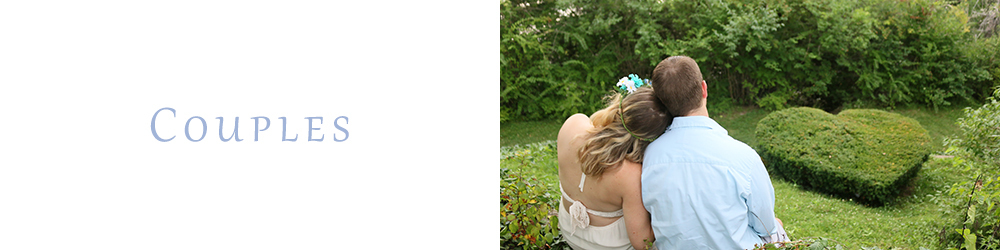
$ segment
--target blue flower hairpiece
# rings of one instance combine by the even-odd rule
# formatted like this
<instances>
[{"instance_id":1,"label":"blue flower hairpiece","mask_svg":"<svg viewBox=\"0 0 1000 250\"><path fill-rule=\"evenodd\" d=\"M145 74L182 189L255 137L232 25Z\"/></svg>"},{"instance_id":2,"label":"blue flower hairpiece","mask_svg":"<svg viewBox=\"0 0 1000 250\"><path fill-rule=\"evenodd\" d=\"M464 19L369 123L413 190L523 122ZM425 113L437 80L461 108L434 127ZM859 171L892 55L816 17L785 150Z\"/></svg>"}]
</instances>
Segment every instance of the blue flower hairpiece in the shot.
<instances>
[{"instance_id":1,"label":"blue flower hairpiece","mask_svg":"<svg viewBox=\"0 0 1000 250\"><path fill-rule=\"evenodd\" d=\"M649 84L649 79L642 79L634 74L630 74L626 77L622 77L616 85L622 90L629 92L627 93L632 93L640 87L645 84Z\"/></svg>"}]
</instances>

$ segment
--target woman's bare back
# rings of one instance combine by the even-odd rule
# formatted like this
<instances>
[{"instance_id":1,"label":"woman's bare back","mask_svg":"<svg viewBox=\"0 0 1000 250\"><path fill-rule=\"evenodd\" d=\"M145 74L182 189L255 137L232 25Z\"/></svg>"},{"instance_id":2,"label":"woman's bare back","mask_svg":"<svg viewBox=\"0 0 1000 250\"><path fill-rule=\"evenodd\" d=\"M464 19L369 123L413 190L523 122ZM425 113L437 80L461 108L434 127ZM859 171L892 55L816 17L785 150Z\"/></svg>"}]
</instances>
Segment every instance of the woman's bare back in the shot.
<instances>
[{"instance_id":1,"label":"woman's bare back","mask_svg":"<svg viewBox=\"0 0 1000 250\"><path fill-rule=\"evenodd\" d=\"M581 181L582 170L578 155L580 148L586 143L587 131L593 127L589 118L582 114L576 114L567 119L560 130L557 141L557 146L559 166L559 178L564 192L573 199L582 202L588 209L611 212L622 209L622 194L621 185L617 185L618 175L628 173L638 175L642 172L622 171L623 167L616 167L605 171L600 177L590 176L585 176L583 192L578 188ZM617 221L620 217L609 218L590 214L590 224L594 226L604 226ZM564 199L563 204L568 209L572 202ZM622 165L634 164L626 161Z\"/></svg>"}]
</instances>

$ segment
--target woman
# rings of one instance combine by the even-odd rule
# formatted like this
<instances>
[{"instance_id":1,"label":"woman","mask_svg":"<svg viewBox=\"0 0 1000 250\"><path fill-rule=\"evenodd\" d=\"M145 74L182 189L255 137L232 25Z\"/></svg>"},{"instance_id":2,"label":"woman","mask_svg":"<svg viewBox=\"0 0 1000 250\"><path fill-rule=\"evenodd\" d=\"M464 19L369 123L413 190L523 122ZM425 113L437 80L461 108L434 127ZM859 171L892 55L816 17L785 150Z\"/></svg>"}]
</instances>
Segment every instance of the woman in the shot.
<instances>
[{"instance_id":1,"label":"woman","mask_svg":"<svg viewBox=\"0 0 1000 250\"><path fill-rule=\"evenodd\" d=\"M650 87L641 87L624 97L612 95L607 107L594 113L590 118L582 114L575 114L566 120L559 132L557 143L559 174L562 196L559 212L559 225L563 236L574 249L646 249L647 243L654 239L649 216L642 203L640 179L641 175L641 164L645 148L651 141L664 132L672 120Z\"/></svg>"}]
</instances>

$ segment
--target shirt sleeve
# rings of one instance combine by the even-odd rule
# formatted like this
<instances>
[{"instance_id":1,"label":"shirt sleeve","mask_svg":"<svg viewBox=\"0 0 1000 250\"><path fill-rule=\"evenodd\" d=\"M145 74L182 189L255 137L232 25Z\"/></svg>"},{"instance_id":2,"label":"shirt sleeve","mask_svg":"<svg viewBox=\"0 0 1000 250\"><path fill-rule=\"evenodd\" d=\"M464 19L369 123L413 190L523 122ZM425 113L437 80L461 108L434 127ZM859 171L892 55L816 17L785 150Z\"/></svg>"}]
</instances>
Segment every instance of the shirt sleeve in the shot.
<instances>
[{"instance_id":1,"label":"shirt sleeve","mask_svg":"<svg viewBox=\"0 0 1000 250\"><path fill-rule=\"evenodd\" d=\"M750 226L757 235L762 236L767 236L778 233L778 228L774 212L775 196L773 187L766 169L758 157L755 161L751 161L749 165L749 192L743 195L747 204L749 221Z\"/></svg>"}]
</instances>

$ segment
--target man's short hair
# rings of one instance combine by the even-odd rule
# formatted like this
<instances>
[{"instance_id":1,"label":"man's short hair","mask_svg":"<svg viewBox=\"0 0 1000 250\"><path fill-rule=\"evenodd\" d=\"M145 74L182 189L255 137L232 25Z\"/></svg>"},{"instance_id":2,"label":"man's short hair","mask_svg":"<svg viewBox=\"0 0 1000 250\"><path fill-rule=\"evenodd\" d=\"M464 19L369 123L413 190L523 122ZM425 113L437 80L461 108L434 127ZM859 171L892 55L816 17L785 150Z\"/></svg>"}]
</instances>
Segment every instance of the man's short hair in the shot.
<instances>
[{"instance_id":1,"label":"man's short hair","mask_svg":"<svg viewBox=\"0 0 1000 250\"><path fill-rule=\"evenodd\" d=\"M664 105L672 116L686 116L700 106L700 101L702 96L701 85L703 78L697 63L691 58L686 56L672 56L661 61L654 69L651 83L657 97Z\"/></svg>"}]
</instances>

